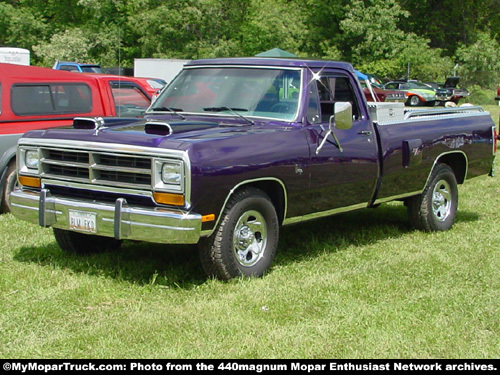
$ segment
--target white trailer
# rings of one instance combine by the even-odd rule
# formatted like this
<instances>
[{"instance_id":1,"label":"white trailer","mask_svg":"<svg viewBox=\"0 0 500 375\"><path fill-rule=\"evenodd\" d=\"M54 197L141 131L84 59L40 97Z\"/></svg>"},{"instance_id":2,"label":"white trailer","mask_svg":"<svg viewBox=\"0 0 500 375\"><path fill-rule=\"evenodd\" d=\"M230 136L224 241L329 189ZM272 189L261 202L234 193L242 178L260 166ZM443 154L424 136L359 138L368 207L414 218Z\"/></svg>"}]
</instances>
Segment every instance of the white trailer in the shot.
<instances>
[{"instance_id":1,"label":"white trailer","mask_svg":"<svg viewBox=\"0 0 500 375\"><path fill-rule=\"evenodd\" d=\"M159 78L164 80L168 83L177 75L185 64L191 60L172 59L150 58L136 58L134 61L134 77Z\"/></svg>"},{"instance_id":2,"label":"white trailer","mask_svg":"<svg viewBox=\"0 0 500 375\"><path fill-rule=\"evenodd\" d=\"M21 65L30 65L30 51L26 49L21 48L7 47L0 47L0 63L7 63Z\"/></svg>"}]
</instances>

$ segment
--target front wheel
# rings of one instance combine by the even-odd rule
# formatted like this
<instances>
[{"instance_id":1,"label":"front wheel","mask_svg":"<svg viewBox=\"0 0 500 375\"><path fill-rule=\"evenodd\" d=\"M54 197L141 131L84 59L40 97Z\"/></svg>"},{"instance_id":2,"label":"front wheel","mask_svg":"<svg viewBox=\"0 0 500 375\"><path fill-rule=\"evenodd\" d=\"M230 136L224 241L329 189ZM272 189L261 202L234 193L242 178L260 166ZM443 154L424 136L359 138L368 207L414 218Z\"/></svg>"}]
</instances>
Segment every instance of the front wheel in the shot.
<instances>
[{"instance_id":1,"label":"front wheel","mask_svg":"<svg viewBox=\"0 0 500 375\"><path fill-rule=\"evenodd\" d=\"M214 233L208 239L202 239L199 246L200 260L205 271L209 276L225 280L241 276L251 276L260 277L268 270L276 253L279 235L279 225L276 211L269 197L263 191L253 188L246 188L237 192L229 201L224 212L219 225Z\"/></svg>"},{"instance_id":2,"label":"front wheel","mask_svg":"<svg viewBox=\"0 0 500 375\"><path fill-rule=\"evenodd\" d=\"M72 254L81 255L100 253L109 250L117 250L121 245L122 241L114 238L92 235L71 231L53 228L54 235L57 243L62 250Z\"/></svg>"},{"instance_id":3,"label":"front wheel","mask_svg":"<svg viewBox=\"0 0 500 375\"><path fill-rule=\"evenodd\" d=\"M417 106L421 105L422 101L421 100L418 96L414 95L413 95L409 98L408 103L411 106Z\"/></svg>"},{"instance_id":4,"label":"front wheel","mask_svg":"<svg viewBox=\"0 0 500 375\"><path fill-rule=\"evenodd\" d=\"M454 222L458 205L458 190L456 178L451 168L444 164L438 164L434 169L426 186L422 194L408 199L407 202L408 213L411 224L418 229L426 231L442 231L451 228Z\"/></svg>"},{"instance_id":5,"label":"front wheel","mask_svg":"<svg viewBox=\"0 0 500 375\"><path fill-rule=\"evenodd\" d=\"M10 194L14 189L17 183L17 175L16 166L15 162L11 162L8 167L6 172L6 176L4 186L2 186L3 192L2 196L2 200L0 208L0 212L7 213L11 211L10 200Z\"/></svg>"}]
</instances>

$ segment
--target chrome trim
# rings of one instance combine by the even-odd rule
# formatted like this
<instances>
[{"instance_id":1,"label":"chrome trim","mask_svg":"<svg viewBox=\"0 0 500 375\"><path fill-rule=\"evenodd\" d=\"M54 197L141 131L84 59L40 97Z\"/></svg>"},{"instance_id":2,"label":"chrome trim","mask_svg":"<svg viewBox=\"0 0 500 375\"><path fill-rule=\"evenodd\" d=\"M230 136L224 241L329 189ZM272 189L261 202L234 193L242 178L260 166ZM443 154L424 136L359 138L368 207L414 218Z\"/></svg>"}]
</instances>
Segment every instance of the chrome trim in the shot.
<instances>
[{"instance_id":1,"label":"chrome trim","mask_svg":"<svg viewBox=\"0 0 500 375\"><path fill-rule=\"evenodd\" d=\"M377 199L372 203L373 205L385 203L393 201L410 197L421 194L423 190L424 189L416 191L402 194L383 198Z\"/></svg>"},{"instance_id":2,"label":"chrome trim","mask_svg":"<svg viewBox=\"0 0 500 375\"><path fill-rule=\"evenodd\" d=\"M475 117L489 115L489 112L484 111L483 107L477 106L471 107L444 108L434 109L419 109L405 108L405 112L403 125L414 122L425 121L432 119L447 120L457 118L455 117L467 115L470 117ZM401 121L385 121L377 124L381 126L396 125L401 125Z\"/></svg>"},{"instance_id":3,"label":"chrome trim","mask_svg":"<svg viewBox=\"0 0 500 375\"><path fill-rule=\"evenodd\" d=\"M22 220L45 226L49 226L66 230L70 230L68 220L70 210L80 210L86 212L96 213L97 227L97 235L107 237L114 237L118 239L128 239L142 241L175 244L195 244L199 240L201 228L201 215L183 210L165 209L160 207L150 208L131 206L127 205L125 199L118 199L113 203L108 203L85 200L80 200L51 196L50 191L43 188L41 192L36 192L17 188L10 194L12 214Z\"/></svg>"},{"instance_id":4,"label":"chrome trim","mask_svg":"<svg viewBox=\"0 0 500 375\"><path fill-rule=\"evenodd\" d=\"M53 147L57 148L66 147L84 151L99 151L109 153L118 152L130 154L134 155L162 157L187 158L187 151L167 149L122 144L110 143L85 142L74 140L49 139L43 138L21 138L18 143L19 146L26 146L35 148L40 147Z\"/></svg>"},{"instance_id":5,"label":"chrome trim","mask_svg":"<svg viewBox=\"0 0 500 375\"><path fill-rule=\"evenodd\" d=\"M212 230L206 230L201 232L201 236L206 237L210 236L216 229L220 221L228 201L237 189L244 185L247 185L256 182L269 181L273 181L277 182L282 186L284 199L284 208L283 217L286 217L287 207L288 204L287 201L288 200L286 187L282 181L276 178L272 177L267 177L265 178L260 178L248 180L243 181L239 183L232 188L227 196L219 213L216 221L214 226Z\"/></svg>"},{"instance_id":6,"label":"chrome trim","mask_svg":"<svg viewBox=\"0 0 500 375\"><path fill-rule=\"evenodd\" d=\"M284 219L283 225L287 225L320 218L332 215L346 212L364 208L367 208L369 203L367 202L362 203L346 207L342 207L325 211L319 212L291 218Z\"/></svg>"},{"instance_id":7,"label":"chrome trim","mask_svg":"<svg viewBox=\"0 0 500 375\"><path fill-rule=\"evenodd\" d=\"M187 151L157 148L110 143L85 142L73 140L65 140L38 138L21 138L18 143L18 170L22 175L38 176L42 178L42 183L56 184L54 178L61 182L58 186L80 186L81 188L96 191L109 191L135 195L147 195L152 197L152 191L162 191L176 193L180 193L179 188L172 188L158 183L156 169L157 161L167 161L171 159L184 162L184 189L183 193L185 197L186 208L191 207L191 162ZM149 157L153 158L150 170L141 170L146 175L151 175L151 185L146 186L137 184L127 183L114 184L106 181L106 185L99 184L99 180L94 180L94 185L89 184L87 179L80 179L76 177L69 177L50 175L44 175L40 169L35 172L27 171L23 164L23 159L21 156L27 148L32 149L53 148L58 150L67 149L73 152L99 153L104 153L111 156L120 153L126 156L140 157L145 159ZM79 165L76 161L70 164Z\"/></svg>"},{"instance_id":8,"label":"chrome trim","mask_svg":"<svg viewBox=\"0 0 500 375\"><path fill-rule=\"evenodd\" d=\"M425 184L422 190L423 191L427 185L430 179L433 170L436 165L439 161L440 158L446 155L453 154L458 153L456 154L461 154L464 156L465 160L465 168L464 179L463 183L466 181L468 172L468 166L469 164L467 155L465 152L458 150L454 151L445 152L437 156L429 172L429 174Z\"/></svg>"},{"instance_id":9,"label":"chrome trim","mask_svg":"<svg viewBox=\"0 0 500 375\"><path fill-rule=\"evenodd\" d=\"M483 108L479 106L473 106L467 107L438 108L440 109L406 109L405 119L409 119L415 117L440 116L438 117L447 116L455 116L462 113L471 114L484 114L485 112Z\"/></svg>"},{"instance_id":10,"label":"chrome trim","mask_svg":"<svg viewBox=\"0 0 500 375\"><path fill-rule=\"evenodd\" d=\"M66 181L47 179L44 178L42 181L42 188L49 186L67 187L68 188L83 189L89 191L97 192L114 193L125 193L124 189L116 188L118 187L99 185L92 185L70 181ZM127 189L126 193L129 195L141 196L150 198L154 201L152 191L146 190Z\"/></svg>"}]
</instances>

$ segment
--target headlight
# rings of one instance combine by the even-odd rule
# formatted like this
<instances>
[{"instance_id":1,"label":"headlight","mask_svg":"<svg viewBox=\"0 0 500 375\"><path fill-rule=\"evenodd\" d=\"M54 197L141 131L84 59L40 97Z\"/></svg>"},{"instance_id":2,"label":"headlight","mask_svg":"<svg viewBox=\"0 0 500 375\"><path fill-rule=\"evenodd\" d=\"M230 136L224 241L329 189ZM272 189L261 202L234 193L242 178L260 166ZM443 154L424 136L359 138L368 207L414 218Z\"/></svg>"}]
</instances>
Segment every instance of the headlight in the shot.
<instances>
[{"instance_id":1,"label":"headlight","mask_svg":"<svg viewBox=\"0 0 500 375\"><path fill-rule=\"evenodd\" d=\"M29 169L38 170L39 160L38 150L27 150L25 154L25 166Z\"/></svg>"},{"instance_id":2,"label":"headlight","mask_svg":"<svg viewBox=\"0 0 500 375\"><path fill-rule=\"evenodd\" d=\"M161 172L161 176L162 182L168 185L173 185L180 186L182 182L182 163L175 163L169 162L167 163L163 163Z\"/></svg>"},{"instance_id":3,"label":"headlight","mask_svg":"<svg viewBox=\"0 0 500 375\"><path fill-rule=\"evenodd\" d=\"M159 158L154 160L154 176L153 189L156 191L160 191L174 193L183 193L184 191L186 180L185 162L183 160L179 160L163 158Z\"/></svg>"}]
</instances>

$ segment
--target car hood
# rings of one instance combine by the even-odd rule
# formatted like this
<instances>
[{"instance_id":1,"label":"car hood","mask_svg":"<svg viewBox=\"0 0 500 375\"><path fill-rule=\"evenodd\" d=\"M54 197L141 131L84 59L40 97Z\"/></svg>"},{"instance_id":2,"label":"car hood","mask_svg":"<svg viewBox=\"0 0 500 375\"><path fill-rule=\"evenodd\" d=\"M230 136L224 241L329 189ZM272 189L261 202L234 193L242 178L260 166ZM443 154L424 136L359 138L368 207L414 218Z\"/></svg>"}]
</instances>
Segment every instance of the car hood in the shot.
<instances>
[{"instance_id":1,"label":"car hood","mask_svg":"<svg viewBox=\"0 0 500 375\"><path fill-rule=\"evenodd\" d=\"M445 82L444 85L445 88L456 88L460 79L460 77L456 76L451 76L453 77L448 77Z\"/></svg>"}]
</instances>

